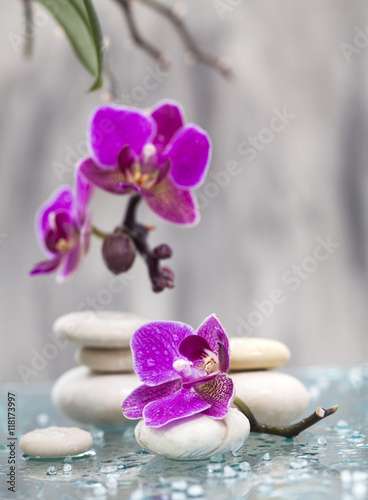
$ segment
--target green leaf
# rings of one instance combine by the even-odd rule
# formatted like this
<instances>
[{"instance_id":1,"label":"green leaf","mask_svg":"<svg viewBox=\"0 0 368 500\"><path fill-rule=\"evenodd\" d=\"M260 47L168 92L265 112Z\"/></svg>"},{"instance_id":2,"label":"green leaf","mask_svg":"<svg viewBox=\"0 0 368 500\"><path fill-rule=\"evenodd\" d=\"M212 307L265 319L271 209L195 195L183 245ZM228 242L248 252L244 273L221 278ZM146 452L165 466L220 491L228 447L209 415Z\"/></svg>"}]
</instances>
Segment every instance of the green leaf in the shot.
<instances>
[{"instance_id":1,"label":"green leaf","mask_svg":"<svg viewBox=\"0 0 368 500\"><path fill-rule=\"evenodd\" d=\"M94 81L89 91L99 89L102 85L103 55L103 43L102 34L98 18L91 0L36 0L42 5L52 14L55 19L65 32L77 56L86 69L94 76Z\"/></svg>"}]
</instances>

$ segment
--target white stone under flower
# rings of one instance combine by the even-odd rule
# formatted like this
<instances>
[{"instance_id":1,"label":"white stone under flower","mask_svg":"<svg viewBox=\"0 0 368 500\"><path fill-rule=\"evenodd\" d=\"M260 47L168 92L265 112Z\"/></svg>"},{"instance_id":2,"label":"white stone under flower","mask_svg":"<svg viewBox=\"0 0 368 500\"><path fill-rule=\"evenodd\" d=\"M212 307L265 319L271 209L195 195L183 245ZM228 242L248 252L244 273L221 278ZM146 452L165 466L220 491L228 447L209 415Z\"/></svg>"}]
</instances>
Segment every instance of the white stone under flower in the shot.
<instances>
[{"instance_id":1,"label":"white stone under flower","mask_svg":"<svg viewBox=\"0 0 368 500\"><path fill-rule=\"evenodd\" d=\"M155 454L177 460L199 460L208 458L219 453L236 452L242 447L250 432L249 420L239 411L235 408L231 408L226 416L222 419L215 419L199 413L193 416L177 420L159 428L147 427L142 419L135 428L135 437L141 446Z\"/></svg>"}]
</instances>

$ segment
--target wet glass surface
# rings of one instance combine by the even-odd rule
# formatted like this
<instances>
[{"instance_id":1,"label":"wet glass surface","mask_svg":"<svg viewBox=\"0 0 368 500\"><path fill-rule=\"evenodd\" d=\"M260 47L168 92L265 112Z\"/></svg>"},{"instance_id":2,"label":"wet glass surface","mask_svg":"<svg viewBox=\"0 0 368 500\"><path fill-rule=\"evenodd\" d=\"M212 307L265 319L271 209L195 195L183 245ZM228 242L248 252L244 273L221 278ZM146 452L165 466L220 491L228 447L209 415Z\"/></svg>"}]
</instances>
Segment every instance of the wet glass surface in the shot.
<instances>
[{"instance_id":1,"label":"wet glass surface","mask_svg":"<svg viewBox=\"0 0 368 500\"><path fill-rule=\"evenodd\" d=\"M201 500L244 499L254 500L267 499L306 500L323 499L368 499L368 364L346 369L323 367L298 370L282 370L297 376L310 390L312 398L309 413L319 406L328 407L339 402L340 408L336 414L319 423L293 440L265 435L251 434L241 451L236 454L214 456L209 460L186 462L173 461L154 456L138 446L134 438L134 425L117 429L82 426L60 414L52 405L50 398L51 384L19 385L9 384L1 387L0 431L1 435L0 460L0 498L81 500L118 498L130 500L152 499L173 500L196 499ZM38 459L22 456L18 450L17 465L16 494L7 491L6 475L9 471L8 463L6 397L8 391L16 393L18 419L15 433L18 438L24 433L39 427L54 425L77 425L91 431L94 437L93 450L79 457L54 459Z\"/></svg>"}]
</instances>

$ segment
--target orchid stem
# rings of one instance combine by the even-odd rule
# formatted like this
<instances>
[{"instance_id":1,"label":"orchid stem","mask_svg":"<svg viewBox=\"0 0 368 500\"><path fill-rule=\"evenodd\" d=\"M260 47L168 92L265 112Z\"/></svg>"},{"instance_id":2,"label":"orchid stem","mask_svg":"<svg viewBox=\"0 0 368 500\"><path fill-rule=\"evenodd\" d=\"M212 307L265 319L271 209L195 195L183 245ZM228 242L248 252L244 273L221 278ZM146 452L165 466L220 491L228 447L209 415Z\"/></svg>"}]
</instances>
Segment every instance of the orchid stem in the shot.
<instances>
[{"instance_id":1,"label":"orchid stem","mask_svg":"<svg viewBox=\"0 0 368 500\"><path fill-rule=\"evenodd\" d=\"M32 9L31 0L23 0L24 7L25 25L25 31L23 53L23 58L29 58L32 56L33 48L33 39L34 35L33 22L33 13Z\"/></svg>"},{"instance_id":2,"label":"orchid stem","mask_svg":"<svg viewBox=\"0 0 368 500\"><path fill-rule=\"evenodd\" d=\"M137 250L145 261L152 286L153 292L158 292L162 291L166 288L174 288L174 276L172 271L166 267L161 267L160 260L168 258L171 254L171 249L170 251L170 255L160 256L157 252L157 248L151 249L147 241L149 232L153 228L139 223L136 220L136 214L137 208L142 198L140 195L132 195L129 200L125 216L121 228L128 232L132 239Z\"/></svg>"},{"instance_id":3,"label":"orchid stem","mask_svg":"<svg viewBox=\"0 0 368 500\"><path fill-rule=\"evenodd\" d=\"M307 429L316 423L336 412L338 408L338 404L328 409L324 409L320 407L314 412L312 414L296 423L286 426L273 426L259 423L250 409L239 397L235 397L234 402L235 406L247 417L250 423L251 432L263 433L281 436L287 438L292 438L297 436L301 432Z\"/></svg>"},{"instance_id":4,"label":"orchid stem","mask_svg":"<svg viewBox=\"0 0 368 500\"><path fill-rule=\"evenodd\" d=\"M99 238L103 240L108 236L108 233L106 233L100 230L94 226L92 226L91 230L94 235Z\"/></svg>"}]
</instances>

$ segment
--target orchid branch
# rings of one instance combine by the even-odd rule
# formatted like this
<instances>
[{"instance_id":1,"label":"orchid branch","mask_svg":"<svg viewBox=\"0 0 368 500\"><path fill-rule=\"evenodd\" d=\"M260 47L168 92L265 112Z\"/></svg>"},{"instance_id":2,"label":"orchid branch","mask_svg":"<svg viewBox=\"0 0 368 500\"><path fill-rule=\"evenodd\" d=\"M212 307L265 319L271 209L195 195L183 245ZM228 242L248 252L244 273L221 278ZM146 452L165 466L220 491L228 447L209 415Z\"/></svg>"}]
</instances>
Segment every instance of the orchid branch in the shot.
<instances>
[{"instance_id":1,"label":"orchid branch","mask_svg":"<svg viewBox=\"0 0 368 500\"><path fill-rule=\"evenodd\" d=\"M100 230L94 226L92 226L91 229L92 234L99 238L103 240L108 236L108 233L106 233Z\"/></svg>"},{"instance_id":2,"label":"orchid branch","mask_svg":"<svg viewBox=\"0 0 368 500\"><path fill-rule=\"evenodd\" d=\"M218 71L227 79L232 79L234 75L228 64L221 58L201 48L187 28L180 14L177 13L174 8L165 5L157 0L139 0L145 5L158 12L168 20L174 27L177 31L185 46L196 61L213 68Z\"/></svg>"},{"instance_id":3,"label":"orchid branch","mask_svg":"<svg viewBox=\"0 0 368 500\"><path fill-rule=\"evenodd\" d=\"M133 13L130 0L115 0L122 9L126 18L130 34L137 46L138 46L148 53L149 55L158 61L163 60L163 53L153 45L149 42L143 38L138 29Z\"/></svg>"},{"instance_id":4,"label":"orchid branch","mask_svg":"<svg viewBox=\"0 0 368 500\"><path fill-rule=\"evenodd\" d=\"M124 220L121 228L128 231L132 239L137 250L144 259L146 263L154 292L158 292L162 291L166 288L174 288L174 273L169 267L160 267L160 260L166 259L172 256L171 248L167 245L161 245L151 250L147 242L148 234L153 228L150 226L144 226L136 221L136 211L141 200L141 195L135 195L130 198Z\"/></svg>"},{"instance_id":5,"label":"orchid branch","mask_svg":"<svg viewBox=\"0 0 368 500\"><path fill-rule=\"evenodd\" d=\"M300 433L313 425L336 412L338 408L338 404L328 409L318 408L312 414L296 423L286 426L271 426L266 424L262 424L257 421L253 413L247 405L239 398L235 396L234 402L235 406L247 417L250 423L251 432L271 434L289 438L295 437Z\"/></svg>"},{"instance_id":6,"label":"orchid branch","mask_svg":"<svg viewBox=\"0 0 368 500\"><path fill-rule=\"evenodd\" d=\"M25 25L25 38L23 50L23 57L27 58L31 57L33 50L33 38L34 34L33 25L33 14L31 0L23 0L24 7Z\"/></svg>"},{"instance_id":7,"label":"orchid branch","mask_svg":"<svg viewBox=\"0 0 368 500\"><path fill-rule=\"evenodd\" d=\"M213 54L201 48L187 28L180 14L177 13L174 8L168 6L157 0L140 0L142 4L157 12L168 20L174 27L194 60L213 68L221 73L226 79L230 79L234 76L232 70L224 59ZM152 57L162 64L167 65L167 61L164 53L142 37L137 27L131 6L133 0L115 0L122 8L127 21L130 33L135 43Z\"/></svg>"}]
</instances>

